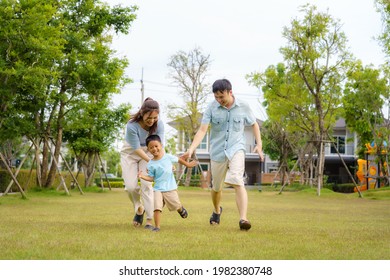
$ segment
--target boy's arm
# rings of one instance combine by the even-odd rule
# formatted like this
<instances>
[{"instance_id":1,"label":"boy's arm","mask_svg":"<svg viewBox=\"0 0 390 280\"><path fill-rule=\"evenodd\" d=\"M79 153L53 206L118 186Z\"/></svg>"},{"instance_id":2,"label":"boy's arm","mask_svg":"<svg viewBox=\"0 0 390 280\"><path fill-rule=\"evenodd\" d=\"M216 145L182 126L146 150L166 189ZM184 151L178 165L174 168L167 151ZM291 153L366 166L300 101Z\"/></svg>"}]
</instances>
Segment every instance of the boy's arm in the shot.
<instances>
[{"instance_id":1,"label":"boy's arm","mask_svg":"<svg viewBox=\"0 0 390 280\"><path fill-rule=\"evenodd\" d=\"M257 152L262 162L263 160L264 162L264 154L262 150L262 143L261 134L259 126L257 122L255 122L252 126L254 136L255 136L256 141L256 145L253 151L253 152Z\"/></svg>"},{"instance_id":2,"label":"boy's arm","mask_svg":"<svg viewBox=\"0 0 390 280\"><path fill-rule=\"evenodd\" d=\"M154 178L146 175L143 175L142 171L139 171L138 174L138 178L142 179L146 181L153 182Z\"/></svg>"}]
</instances>

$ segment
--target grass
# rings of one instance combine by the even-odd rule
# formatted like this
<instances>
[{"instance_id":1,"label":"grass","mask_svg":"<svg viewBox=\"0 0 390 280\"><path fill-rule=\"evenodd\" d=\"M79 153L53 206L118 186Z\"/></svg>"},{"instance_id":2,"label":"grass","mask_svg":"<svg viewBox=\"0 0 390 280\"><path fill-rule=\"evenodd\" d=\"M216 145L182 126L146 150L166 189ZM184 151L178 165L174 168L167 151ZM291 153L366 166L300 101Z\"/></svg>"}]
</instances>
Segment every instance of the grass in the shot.
<instances>
[{"instance_id":1,"label":"grass","mask_svg":"<svg viewBox=\"0 0 390 280\"><path fill-rule=\"evenodd\" d=\"M314 189L292 191L287 188L280 196L277 189L264 187L262 193L255 190L248 191L249 199L248 215L252 223L252 229L247 232L240 231L238 225L239 218L235 203L234 189L224 189L222 203L223 209L220 226L210 226L208 221L212 210L209 190L179 187L179 192L181 200L189 212L189 218L184 220L175 212L170 212L165 209L162 215L161 232L155 233L131 226L131 221L134 213L129 200L122 189L112 189L112 191L100 191L96 188L81 195L76 191L72 191L70 197L55 191L27 192L28 199L23 199L18 195L8 195L0 198L0 226L1 242L0 259L5 260L180 260L325 260L390 260L390 188L367 191L363 193L364 198L359 198L357 194L340 194L324 189L319 197Z\"/></svg>"}]
</instances>

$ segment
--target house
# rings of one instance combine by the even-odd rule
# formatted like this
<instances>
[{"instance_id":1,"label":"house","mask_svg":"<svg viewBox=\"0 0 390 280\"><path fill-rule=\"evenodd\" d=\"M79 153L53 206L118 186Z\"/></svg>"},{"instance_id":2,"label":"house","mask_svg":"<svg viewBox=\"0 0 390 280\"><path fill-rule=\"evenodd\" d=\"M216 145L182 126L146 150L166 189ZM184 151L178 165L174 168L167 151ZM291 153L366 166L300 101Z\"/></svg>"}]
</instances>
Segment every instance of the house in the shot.
<instances>
[{"instance_id":1,"label":"house","mask_svg":"<svg viewBox=\"0 0 390 280\"><path fill-rule=\"evenodd\" d=\"M245 127L244 132L246 136L246 150L245 173L243 175L247 184L252 185L261 183L261 173L264 172L264 165L260 161L259 157L257 153L252 153L255 146L255 139L253 135L252 127ZM202 171L206 171L210 170L209 140L209 134L208 132L196 150L196 155L200 164ZM193 141L190 139L185 140L184 132L180 130L177 123L173 121L167 123L178 131L178 141L177 146L179 153L183 153L186 149L185 143ZM261 128L262 121L258 119L255 119ZM265 163L269 159L266 155Z\"/></svg>"},{"instance_id":2,"label":"house","mask_svg":"<svg viewBox=\"0 0 390 280\"><path fill-rule=\"evenodd\" d=\"M326 143L325 150L325 160L324 175L328 177L328 182L341 183L347 183L352 181L349 174L345 168L344 163L348 168L350 172L353 176L357 165L357 157L355 153L357 145L357 139L356 135L348 130L344 119L340 118L336 123L333 130L334 145L338 148L336 149L332 143ZM251 127L246 127L244 132L247 140L246 145L246 151L245 174L246 180L248 185L261 184L263 173L274 173L279 169L279 165L277 161L273 161L266 154L264 162L261 162L257 153L252 153L255 144L255 140ZM209 134L207 133L203 140L196 150L196 155L203 171L208 171L210 166L209 145ZM192 139L185 140L184 132L179 130L177 122L172 121L167 123L178 131L178 139L177 148L182 153L186 150L185 142L191 142ZM258 119L256 120L261 128L263 122Z\"/></svg>"},{"instance_id":3,"label":"house","mask_svg":"<svg viewBox=\"0 0 390 280\"><path fill-rule=\"evenodd\" d=\"M357 159L356 153L358 142L356 133L349 131L343 118L339 118L336 122L333 129L333 133L334 145L331 143L327 143L325 147L325 158L324 175L328 176L328 183L337 183L339 184L353 182L345 167L344 164L347 166L351 174L355 176L355 169L357 165ZM335 145L337 148L336 150Z\"/></svg>"}]
</instances>

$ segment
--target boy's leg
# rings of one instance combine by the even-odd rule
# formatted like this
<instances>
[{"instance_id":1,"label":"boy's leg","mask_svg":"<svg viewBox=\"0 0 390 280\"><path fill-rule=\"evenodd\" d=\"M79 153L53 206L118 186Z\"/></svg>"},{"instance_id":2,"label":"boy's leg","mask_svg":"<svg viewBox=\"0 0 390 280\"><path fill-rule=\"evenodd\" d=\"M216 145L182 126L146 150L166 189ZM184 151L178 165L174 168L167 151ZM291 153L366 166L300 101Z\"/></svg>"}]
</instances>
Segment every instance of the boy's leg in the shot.
<instances>
[{"instance_id":1,"label":"boy's leg","mask_svg":"<svg viewBox=\"0 0 390 280\"><path fill-rule=\"evenodd\" d=\"M161 219L161 215L164 204L163 197L163 193L159 191L155 191L154 194L154 217L155 229L160 229Z\"/></svg>"},{"instance_id":2,"label":"boy's leg","mask_svg":"<svg viewBox=\"0 0 390 280\"><path fill-rule=\"evenodd\" d=\"M186 209L183 206L179 198L178 192L177 189L176 190L168 191L163 193L164 203L170 211L172 211L176 210L183 219L184 217L184 219L188 217L188 213Z\"/></svg>"},{"instance_id":3,"label":"boy's leg","mask_svg":"<svg viewBox=\"0 0 390 280\"><path fill-rule=\"evenodd\" d=\"M154 218L155 228L159 228L158 229L160 228L161 216L161 210L154 210Z\"/></svg>"}]
</instances>

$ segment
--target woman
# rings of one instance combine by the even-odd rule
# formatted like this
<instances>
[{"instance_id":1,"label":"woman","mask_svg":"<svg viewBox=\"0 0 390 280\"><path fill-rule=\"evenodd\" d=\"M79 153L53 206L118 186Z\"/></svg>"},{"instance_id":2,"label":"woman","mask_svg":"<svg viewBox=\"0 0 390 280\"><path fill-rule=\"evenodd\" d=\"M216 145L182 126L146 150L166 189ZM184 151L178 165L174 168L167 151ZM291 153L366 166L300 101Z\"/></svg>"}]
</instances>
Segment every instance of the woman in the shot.
<instances>
[{"instance_id":1,"label":"woman","mask_svg":"<svg viewBox=\"0 0 390 280\"><path fill-rule=\"evenodd\" d=\"M141 171L146 174L146 165L152 156L147 150L145 139L150 135L156 134L162 139L164 139L164 126L162 121L158 119L159 115L159 103L148 96L145 100L140 109L130 120L126 125L125 138L121 152L121 157L122 175L125 185L125 190L133 204L135 212L133 220L133 224L136 228L143 224L144 213L146 213L146 223L145 228L151 230L154 228L152 224L154 205L152 183L141 179L141 186L138 185L138 172Z\"/></svg>"}]
</instances>

